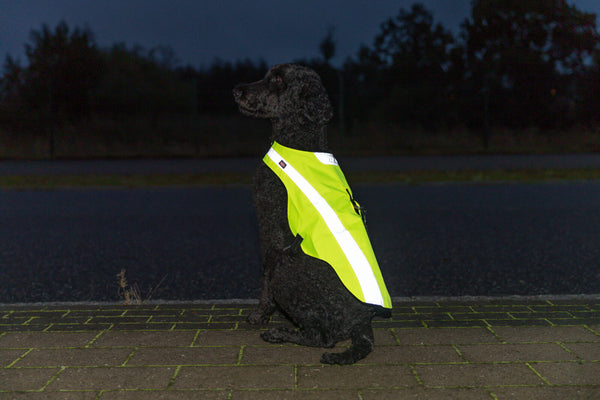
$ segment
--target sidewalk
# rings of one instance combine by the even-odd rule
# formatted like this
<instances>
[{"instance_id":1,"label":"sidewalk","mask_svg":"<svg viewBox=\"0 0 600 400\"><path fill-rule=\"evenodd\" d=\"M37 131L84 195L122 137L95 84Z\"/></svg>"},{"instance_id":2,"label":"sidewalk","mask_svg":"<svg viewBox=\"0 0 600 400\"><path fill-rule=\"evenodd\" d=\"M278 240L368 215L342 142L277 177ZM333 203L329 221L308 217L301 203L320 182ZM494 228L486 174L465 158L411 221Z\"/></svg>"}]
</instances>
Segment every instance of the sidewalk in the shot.
<instances>
[{"instance_id":1,"label":"sidewalk","mask_svg":"<svg viewBox=\"0 0 600 400\"><path fill-rule=\"evenodd\" d=\"M255 305L232 302L209 304L158 304L135 306L111 305L62 305L0 306L0 399L128 399L329 399L428 399L500 399L586 399L600 399L600 300L573 300L501 299L487 301L453 300L422 302L396 301L392 320L374 320L376 348L367 358L352 366L326 366L318 363L323 350L289 345L269 345L259 339L260 330L246 324L245 317ZM274 317L269 326L285 323L281 317Z\"/></svg>"}]
</instances>

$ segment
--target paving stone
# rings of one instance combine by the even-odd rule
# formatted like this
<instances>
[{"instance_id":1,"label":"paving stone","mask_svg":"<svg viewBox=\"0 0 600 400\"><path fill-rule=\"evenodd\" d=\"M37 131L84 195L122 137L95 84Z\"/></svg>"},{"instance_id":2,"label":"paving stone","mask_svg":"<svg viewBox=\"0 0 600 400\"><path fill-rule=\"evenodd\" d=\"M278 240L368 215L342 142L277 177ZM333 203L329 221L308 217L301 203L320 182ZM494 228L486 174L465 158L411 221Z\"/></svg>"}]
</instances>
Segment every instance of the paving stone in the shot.
<instances>
[{"instance_id":1,"label":"paving stone","mask_svg":"<svg viewBox=\"0 0 600 400\"><path fill-rule=\"evenodd\" d=\"M374 329L375 346L390 346L397 345L396 336L395 338L394 332L390 329Z\"/></svg>"},{"instance_id":2,"label":"paving stone","mask_svg":"<svg viewBox=\"0 0 600 400\"><path fill-rule=\"evenodd\" d=\"M588 326L596 324L600 322L600 318L583 318L579 319L548 319L553 325L562 326L582 326L586 325Z\"/></svg>"},{"instance_id":3,"label":"paving stone","mask_svg":"<svg viewBox=\"0 0 600 400\"><path fill-rule=\"evenodd\" d=\"M397 366L393 365L371 365L333 366L321 365L319 366L302 366L298 367L297 378L299 389L362 389L377 388L412 387L418 384L409 367L402 365Z\"/></svg>"},{"instance_id":4,"label":"paving stone","mask_svg":"<svg viewBox=\"0 0 600 400\"><path fill-rule=\"evenodd\" d=\"M328 349L314 348L289 344L276 345L272 344L271 345L251 346L245 346L240 364L269 365L286 364L290 365L301 364L312 364L319 365L321 356L325 352L343 351L345 347L340 347L336 349Z\"/></svg>"},{"instance_id":5,"label":"paving stone","mask_svg":"<svg viewBox=\"0 0 600 400\"><path fill-rule=\"evenodd\" d=\"M150 366L181 365L227 364L232 365L238 362L240 347L231 346L233 347L175 347L153 348L143 348L136 351L132 358L127 362L127 366L138 366L145 365Z\"/></svg>"},{"instance_id":6,"label":"paving stone","mask_svg":"<svg viewBox=\"0 0 600 400\"><path fill-rule=\"evenodd\" d=\"M439 312L441 313L420 313L410 314L392 315L391 321L416 320L420 321L431 320L431 321L436 320L451 320L453 319L449 313L445 313ZM386 322L391 320L379 320L382 322Z\"/></svg>"},{"instance_id":7,"label":"paving stone","mask_svg":"<svg viewBox=\"0 0 600 400\"><path fill-rule=\"evenodd\" d=\"M202 322L193 323L189 323L175 323L174 330L191 330L189 329L198 330L230 330L237 329L238 327L237 323L233 322L227 323L221 322L217 323L213 322L201 323Z\"/></svg>"},{"instance_id":8,"label":"paving stone","mask_svg":"<svg viewBox=\"0 0 600 400\"><path fill-rule=\"evenodd\" d=\"M209 310L204 310L201 312L207 313L211 315L244 315L243 308L237 307L233 307L229 308L227 307L221 308L217 307ZM254 310L255 307L250 308Z\"/></svg>"},{"instance_id":9,"label":"paving stone","mask_svg":"<svg viewBox=\"0 0 600 400\"><path fill-rule=\"evenodd\" d=\"M0 324L0 333L11 332L40 332L48 329L49 325L45 324L41 325L19 324L16 325L12 324L8 325L4 325Z\"/></svg>"},{"instance_id":10,"label":"paving stone","mask_svg":"<svg viewBox=\"0 0 600 400\"><path fill-rule=\"evenodd\" d=\"M230 389L234 388L239 389L294 389L294 366L240 366L230 367L208 366L206 367L182 367L179 372L173 384L173 389Z\"/></svg>"},{"instance_id":11,"label":"paving stone","mask_svg":"<svg viewBox=\"0 0 600 400\"><path fill-rule=\"evenodd\" d=\"M88 316L78 316L74 317L68 316L70 317L63 317L59 319L46 317L40 317L32 319L30 323L33 324L44 324L48 325L51 324L55 324L59 325L64 324L68 325L71 324L83 324L93 319Z\"/></svg>"},{"instance_id":12,"label":"paving stone","mask_svg":"<svg viewBox=\"0 0 600 400\"><path fill-rule=\"evenodd\" d=\"M0 393L0 400L95 400L99 393L90 391L82 392L42 391L44 392L20 392Z\"/></svg>"},{"instance_id":13,"label":"paving stone","mask_svg":"<svg viewBox=\"0 0 600 400\"><path fill-rule=\"evenodd\" d=\"M475 312L530 312L532 311L529 307L524 305L508 304L496 304L494 305L475 305L471 307Z\"/></svg>"},{"instance_id":14,"label":"paving stone","mask_svg":"<svg viewBox=\"0 0 600 400\"><path fill-rule=\"evenodd\" d=\"M600 336L595 335L585 328L576 326L577 327L501 327L493 328L494 332L501 338L507 342L512 343L528 343L535 342L539 343L546 342L600 342Z\"/></svg>"},{"instance_id":15,"label":"paving stone","mask_svg":"<svg viewBox=\"0 0 600 400\"><path fill-rule=\"evenodd\" d=\"M549 312L564 311L589 311L589 309L586 305L582 304L560 304L556 302L558 304L536 305L531 305L530 307L533 311L538 312L546 312L551 311Z\"/></svg>"},{"instance_id":16,"label":"paving stone","mask_svg":"<svg viewBox=\"0 0 600 400\"><path fill-rule=\"evenodd\" d=\"M60 369L56 368L45 368L43 369L0 369L0 391L16 391L37 390L41 390L44 386Z\"/></svg>"},{"instance_id":17,"label":"paving stone","mask_svg":"<svg viewBox=\"0 0 600 400\"><path fill-rule=\"evenodd\" d=\"M121 324L130 323L144 323L148 321L149 316L127 316L129 317L119 316L110 317L104 316L95 316L91 319L90 323L109 324L114 324L123 323Z\"/></svg>"},{"instance_id":18,"label":"paving stone","mask_svg":"<svg viewBox=\"0 0 600 400\"><path fill-rule=\"evenodd\" d=\"M12 363L16 360L26 352L27 351L23 349L17 350L12 350L0 349L0 368L2 367L6 367Z\"/></svg>"},{"instance_id":19,"label":"paving stone","mask_svg":"<svg viewBox=\"0 0 600 400\"><path fill-rule=\"evenodd\" d=\"M173 327L173 323L116 323L112 325L111 330L118 331L170 331Z\"/></svg>"},{"instance_id":20,"label":"paving stone","mask_svg":"<svg viewBox=\"0 0 600 400\"><path fill-rule=\"evenodd\" d=\"M537 371L550 383L556 385L596 385L600 384L600 362L592 363L588 362L578 363L564 362L562 363L539 363L531 364L533 368Z\"/></svg>"},{"instance_id":21,"label":"paving stone","mask_svg":"<svg viewBox=\"0 0 600 400\"><path fill-rule=\"evenodd\" d=\"M499 343L498 339L494 335L494 334L485 328L461 328L449 329L443 328L433 329L393 329L401 344L455 344L492 343Z\"/></svg>"},{"instance_id":22,"label":"paving stone","mask_svg":"<svg viewBox=\"0 0 600 400\"><path fill-rule=\"evenodd\" d=\"M83 347L98 335L98 332L72 333L40 332L26 332L22 333L8 333L0 338L0 348L41 348L64 347Z\"/></svg>"},{"instance_id":23,"label":"paving stone","mask_svg":"<svg viewBox=\"0 0 600 400\"><path fill-rule=\"evenodd\" d=\"M418 314L430 314L434 313L438 314L443 313L443 314L454 313L473 313L472 307L468 306L464 306L458 305L456 306L419 306L413 307L414 311Z\"/></svg>"},{"instance_id":24,"label":"paving stone","mask_svg":"<svg viewBox=\"0 0 600 400\"><path fill-rule=\"evenodd\" d=\"M243 321L238 322L234 323L224 323L214 324L211 329L231 329L253 331L257 331L270 329L276 327L280 327L284 326L289 327L294 327L289 321L285 320L272 320L266 325L252 325L247 322ZM227 328L227 325L233 325L233 328Z\"/></svg>"},{"instance_id":25,"label":"paving stone","mask_svg":"<svg viewBox=\"0 0 600 400\"><path fill-rule=\"evenodd\" d=\"M459 345L458 348L467 361L474 362L509 362L546 361L556 361L577 360L576 356L568 352L558 345L553 343L545 344L508 344L486 345Z\"/></svg>"},{"instance_id":26,"label":"paving stone","mask_svg":"<svg viewBox=\"0 0 600 400\"><path fill-rule=\"evenodd\" d=\"M165 390L157 391L106 391L100 396L99 400L195 400L199 399L206 400L225 400L229 398L230 390L212 391L214 390L196 391L187 390L183 391Z\"/></svg>"},{"instance_id":27,"label":"paving stone","mask_svg":"<svg viewBox=\"0 0 600 400\"><path fill-rule=\"evenodd\" d=\"M268 344L260 338L260 332L256 331L238 331L226 330L222 331L216 330L205 330L198 332L194 345L197 346L241 345L264 345Z\"/></svg>"},{"instance_id":28,"label":"paving stone","mask_svg":"<svg viewBox=\"0 0 600 400\"><path fill-rule=\"evenodd\" d=\"M111 324L106 324L94 323L92 324L53 324L48 326L47 331L52 332L78 332L99 331L103 331L111 328Z\"/></svg>"},{"instance_id":29,"label":"paving stone","mask_svg":"<svg viewBox=\"0 0 600 400\"><path fill-rule=\"evenodd\" d=\"M446 345L414 345L408 346L385 347L377 348L364 359L358 362L358 364L396 364L429 363L434 362L439 363L462 362L464 361L452 346Z\"/></svg>"},{"instance_id":30,"label":"paving stone","mask_svg":"<svg viewBox=\"0 0 600 400\"><path fill-rule=\"evenodd\" d=\"M513 385L540 385L544 383L535 373L524 364L460 364L456 365L417 365L414 367L418 376L422 381L426 387L479 387Z\"/></svg>"},{"instance_id":31,"label":"paving stone","mask_svg":"<svg viewBox=\"0 0 600 400\"><path fill-rule=\"evenodd\" d=\"M133 350L128 348L112 349L95 349L91 348L85 349L72 349L62 348L60 349L35 349L30 352L21 360L13 366L18 368L27 367L42 367L55 366L59 367L66 366L72 367L79 366L121 366Z\"/></svg>"},{"instance_id":32,"label":"paving stone","mask_svg":"<svg viewBox=\"0 0 600 400\"><path fill-rule=\"evenodd\" d=\"M582 359L582 360L593 361L600 361L600 345L591 345L588 343L568 343L563 345Z\"/></svg>"},{"instance_id":33,"label":"paving stone","mask_svg":"<svg viewBox=\"0 0 600 400\"><path fill-rule=\"evenodd\" d=\"M23 324L30 320L31 320L31 318L24 316L16 316L12 314L4 314L0 313L0 324L4 325L9 324Z\"/></svg>"},{"instance_id":34,"label":"paving stone","mask_svg":"<svg viewBox=\"0 0 600 400\"><path fill-rule=\"evenodd\" d=\"M69 368L65 370L48 386L47 390L115 390L134 389L138 390L143 389L166 389L175 371L175 368L167 367L142 367L138 368L122 367L111 367L107 368Z\"/></svg>"},{"instance_id":35,"label":"paving stone","mask_svg":"<svg viewBox=\"0 0 600 400\"><path fill-rule=\"evenodd\" d=\"M161 315L154 316L148 317L148 322L153 324L156 323L208 323L210 316L201 316L187 317L168 315L169 316Z\"/></svg>"},{"instance_id":36,"label":"paving stone","mask_svg":"<svg viewBox=\"0 0 600 400\"><path fill-rule=\"evenodd\" d=\"M576 317L574 318L589 319L598 319L600 322L600 311L573 311L569 313Z\"/></svg>"},{"instance_id":37,"label":"paving stone","mask_svg":"<svg viewBox=\"0 0 600 400\"><path fill-rule=\"evenodd\" d=\"M239 315L213 315L210 320L211 323L230 322L246 322L247 318L247 316Z\"/></svg>"},{"instance_id":38,"label":"paving stone","mask_svg":"<svg viewBox=\"0 0 600 400\"><path fill-rule=\"evenodd\" d=\"M476 388L468 389L464 388L442 389L418 388L404 389L400 388L392 390L365 390L361 391L361 400L405 400L409 399L413 400L480 400L482 399L491 400L491 398L486 390L481 388Z\"/></svg>"},{"instance_id":39,"label":"paving stone","mask_svg":"<svg viewBox=\"0 0 600 400\"><path fill-rule=\"evenodd\" d=\"M246 391L233 391L231 399L234 400L296 400L320 400L324 399L331 400L349 400L353 399L360 400L359 394L358 390L271 390L267 391L263 390L253 391L248 390Z\"/></svg>"},{"instance_id":40,"label":"paving stone","mask_svg":"<svg viewBox=\"0 0 600 400\"><path fill-rule=\"evenodd\" d=\"M127 310L121 315L127 317L136 316L154 317L161 316L181 316L184 311L183 309L157 309L156 308L149 310L134 310L136 309Z\"/></svg>"},{"instance_id":41,"label":"paving stone","mask_svg":"<svg viewBox=\"0 0 600 400\"><path fill-rule=\"evenodd\" d=\"M479 312L477 313L455 313L451 314L454 319L459 320L469 320L473 319L478 320L487 320L492 319L490 320L507 319L512 319L508 312Z\"/></svg>"},{"instance_id":42,"label":"paving stone","mask_svg":"<svg viewBox=\"0 0 600 400\"><path fill-rule=\"evenodd\" d=\"M458 320L428 321L424 321L427 325L427 327L432 328L453 328L476 327L485 327L489 325L485 320L481 319L474 319L472 320L461 320L463 321Z\"/></svg>"},{"instance_id":43,"label":"paving stone","mask_svg":"<svg viewBox=\"0 0 600 400\"><path fill-rule=\"evenodd\" d=\"M121 346L126 347L165 347L190 346L194 339L196 332L192 331L168 332L114 332L110 331L102 334L93 344L94 347L117 347Z\"/></svg>"},{"instance_id":44,"label":"paving stone","mask_svg":"<svg viewBox=\"0 0 600 400\"><path fill-rule=\"evenodd\" d=\"M551 319L573 319L573 315L566 311L557 311L553 312L514 312L509 314L516 319L540 319L544 318Z\"/></svg>"},{"instance_id":45,"label":"paving stone","mask_svg":"<svg viewBox=\"0 0 600 400\"><path fill-rule=\"evenodd\" d=\"M515 400L532 399L555 400L593 400L600 399L600 387L596 388L586 387L508 387L504 388L493 388L492 391L498 400Z\"/></svg>"},{"instance_id":46,"label":"paving stone","mask_svg":"<svg viewBox=\"0 0 600 400\"><path fill-rule=\"evenodd\" d=\"M372 324L373 329L392 328L425 328L426 321L418 320L406 320L402 321L373 321Z\"/></svg>"},{"instance_id":47,"label":"paving stone","mask_svg":"<svg viewBox=\"0 0 600 400\"><path fill-rule=\"evenodd\" d=\"M491 327L503 327L507 326L526 327L534 327L538 326L542 327L547 326L551 326L552 324L550 320L544 319L510 319L506 320L486 320Z\"/></svg>"}]
</instances>

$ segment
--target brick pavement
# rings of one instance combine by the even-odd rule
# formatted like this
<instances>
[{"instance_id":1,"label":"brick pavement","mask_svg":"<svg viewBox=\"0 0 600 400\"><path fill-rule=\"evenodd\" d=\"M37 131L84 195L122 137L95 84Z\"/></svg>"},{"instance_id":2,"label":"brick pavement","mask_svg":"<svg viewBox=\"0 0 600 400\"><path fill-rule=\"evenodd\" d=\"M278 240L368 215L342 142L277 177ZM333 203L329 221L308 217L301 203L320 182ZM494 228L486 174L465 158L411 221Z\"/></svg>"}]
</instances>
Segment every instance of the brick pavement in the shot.
<instances>
[{"instance_id":1,"label":"brick pavement","mask_svg":"<svg viewBox=\"0 0 600 400\"><path fill-rule=\"evenodd\" d=\"M429 399L528 399L600 399L600 298L583 300L499 299L492 300L395 301L392 319L375 319L376 349L367 358L352 366L326 366L318 363L323 350L290 345L270 345L259 340L260 329L248 325L244 318L255 305L226 302L211 304L157 304L134 306L112 305L52 305L0 306L0 399L101 399L235 399ZM286 324L283 318L275 316L270 325Z\"/></svg>"}]
</instances>

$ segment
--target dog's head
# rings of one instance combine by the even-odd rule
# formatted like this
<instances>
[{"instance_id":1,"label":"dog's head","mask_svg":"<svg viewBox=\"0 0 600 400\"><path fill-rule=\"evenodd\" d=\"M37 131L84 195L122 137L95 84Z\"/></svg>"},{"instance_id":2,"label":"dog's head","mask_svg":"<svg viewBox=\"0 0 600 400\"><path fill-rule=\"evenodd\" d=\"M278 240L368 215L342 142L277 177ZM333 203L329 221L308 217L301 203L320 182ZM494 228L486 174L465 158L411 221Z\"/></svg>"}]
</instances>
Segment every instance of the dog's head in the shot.
<instances>
[{"instance_id":1,"label":"dog's head","mask_svg":"<svg viewBox=\"0 0 600 400\"><path fill-rule=\"evenodd\" d=\"M321 127L329 122L333 114L331 104L318 74L309 68L293 64L281 64L271 68L262 80L252 83L235 86L233 92L234 98L243 114L254 117L272 119L282 123L300 127L315 126Z\"/></svg>"}]
</instances>

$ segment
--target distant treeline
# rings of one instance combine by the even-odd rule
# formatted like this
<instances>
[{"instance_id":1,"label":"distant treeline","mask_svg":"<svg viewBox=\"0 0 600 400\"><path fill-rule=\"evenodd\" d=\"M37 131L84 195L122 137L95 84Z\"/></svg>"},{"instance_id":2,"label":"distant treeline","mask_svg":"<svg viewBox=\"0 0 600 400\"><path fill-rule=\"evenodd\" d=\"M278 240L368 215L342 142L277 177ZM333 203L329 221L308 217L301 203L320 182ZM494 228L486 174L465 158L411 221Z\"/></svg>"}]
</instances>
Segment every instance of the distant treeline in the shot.
<instances>
[{"instance_id":1,"label":"distant treeline","mask_svg":"<svg viewBox=\"0 0 600 400\"><path fill-rule=\"evenodd\" d=\"M343 134L365 121L435 132L460 128L481 132L484 139L491 128L524 129L533 128L546 132L569 130L575 126L593 129L600 124L600 37L596 25L596 15L579 10L565 0L473 0L470 16L461 24L458 37L434 20L432 13L419 3L383 22L371 46L363 46L338 69L329 63L335 54L336 42L334 28L329 30L319 46L317 58L294 61L306 64L319 71L337 112L334 123ZM40 135L65 124L84 126L86 121L110 120L115 122L141 117L152 120L218 118L238 114L230 94L234 84L261 79L269 66L263 61L215 62L208 67L179 66L171 48L159 47L150 50L118 44L108 49L98 47L90 29L70 28L63 21L53 29L47 26L31 32L30 42L25 45L27 62L24 66L9 56L5 59L0 86L0 133ZM110 127L102 135L114 135L114 124L104 124Z\"/></svg>"}]
</instances>

